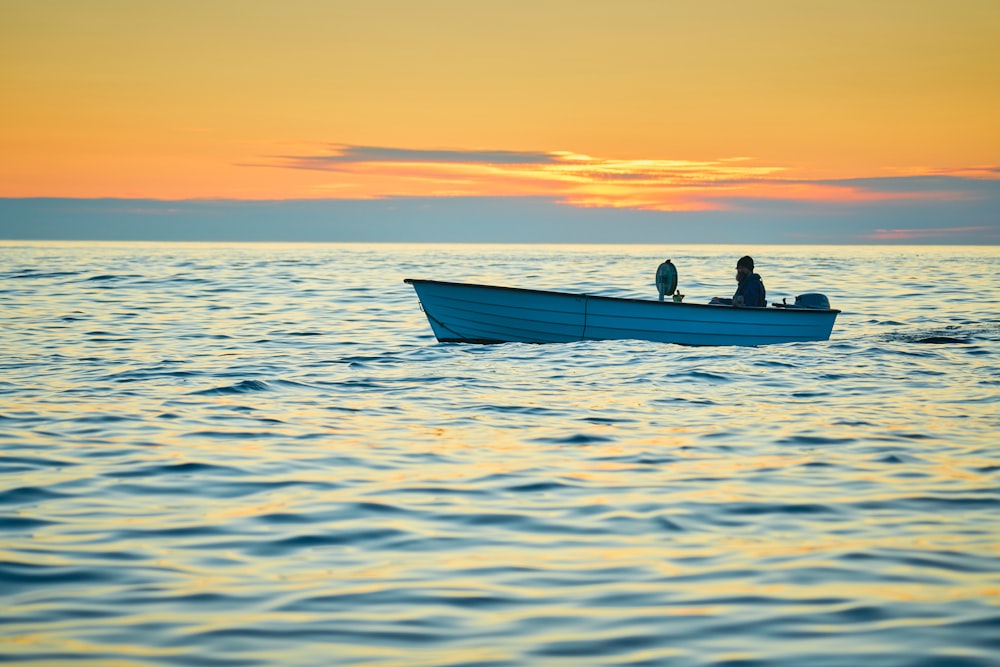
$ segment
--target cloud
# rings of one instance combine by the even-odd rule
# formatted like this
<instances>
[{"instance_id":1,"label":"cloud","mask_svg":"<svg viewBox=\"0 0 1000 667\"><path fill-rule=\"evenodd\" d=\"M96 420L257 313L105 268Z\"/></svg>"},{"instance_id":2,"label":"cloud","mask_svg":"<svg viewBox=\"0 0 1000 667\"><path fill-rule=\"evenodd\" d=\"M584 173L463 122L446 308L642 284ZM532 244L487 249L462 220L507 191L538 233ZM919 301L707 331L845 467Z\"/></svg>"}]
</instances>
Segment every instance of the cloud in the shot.
<instances>
[{"instance_id":1,"label":"cloud","mask_svg":"<svg viewBox=\"0 0 1000 667\"><path fill-rule=\"evenodd\" d=\"M1000 167L990 166L934 170L915 169L910 173L891 177L811 180L794 177L787 166L764 163L746 156L703 160L606 158L565 151L530 151L421 149L341 144L329 144L312 154L270 156L253 166L286 169L303 169L330 172L330 181L314 187L318 196L348 199L382 199L400 197L544 197L572 207L642 210L668 212L691 211L739 211L753 208L752 202L796 202L804 205L857 206L879 203L957 202L999 198Z\"/></svg>"},{"instance_id":2,"label":"cloud","mask_svg":"<svg viewBox=\"0 0 1000 667\"><path fill-rule=\"evenodd\" d=\"M500 164L505 165L528 164L542 164L554 160L554 154L539 152L527 152L500 150L432 150L338 144L328 146L330 153L318 155L294 156L281 156L289 167L309 169L335 169L338 164L379 163L430 163L453 164Z\"/></svg>"},{"instance_id":3,"label":"cloud","mask_svg":"<svg viewBox=\"0 0 1000 667\"><path fill-rule=\"evenodd\" d=\"M985 174L992 173L981 169L971 170L941 170L940 174L928 174L924 172L912 175L875 178L863 178L817 181L812 183L848 188L884 199L907 198L911 199L922 198L964 199L985 197L996 193L1000 182L1000 169L993 178L987 178Z\"/></svg>"},{"instance_id":4,"label":"cloud","mask_svg":"<svg viewBox=\"0 0 1000 667\"><path fill-rule=\"evenodd\" d=\"M865 235L866 239L876 241L890 241L897 242L933 239L945 240L960 235L979 235L996 238L996 229L985 226L968 226L963 227L912 228L908 229L877 229L873 233Z\"/></svg>"},{"instance_id":5,"label":"cloud","mask_svg":"<svg viewBox=\"0 0 1000 667\"><path fill-rule=\"evenodd\" d=\"M981 165L979 166L939 168L913 168L902 171L903 175L914 176L926 175L929 176L953 176L967 178L972 178L991 179L1000 178L1000 166L994 165Z\"/></svg>"},{"instance_id":6,"label":"cloud","mask_svg":"<svg viewBox=\"0 0 1000 667\"><path fill-rule=\"evenodd\" d=\"M76 239L99 240L317 242L630 243L679 244L683 243L820 244L939 244L1000 245L997 200L944 202L931 205L924 202L890 201L844 207L787 200L750 199L739 202L740 209L673 212L647 211L623 208L565 206L550 198L500 197L438 197L374 199L232 200L0 199L0 239Z\"/></svg>"},{"instance_id":7,"label":"cloud","mask_svg":"<svg viewBox=\"0 0 1000 667\"><path fill-rule=\"evenodd\" d=\"M268 156L252 166L331 172L331 182L320 187L327 196L363 199L397 197L550 197L576 207L625 208L668 211L717 209L710 199L754 187L755 183L783 171L783 167L752 164L750 158L740 157L707 161L601 158L564 151L544 152L488 150L424 150L403 148L333 144L314 154Z\"/></svg>"}]
</instances>

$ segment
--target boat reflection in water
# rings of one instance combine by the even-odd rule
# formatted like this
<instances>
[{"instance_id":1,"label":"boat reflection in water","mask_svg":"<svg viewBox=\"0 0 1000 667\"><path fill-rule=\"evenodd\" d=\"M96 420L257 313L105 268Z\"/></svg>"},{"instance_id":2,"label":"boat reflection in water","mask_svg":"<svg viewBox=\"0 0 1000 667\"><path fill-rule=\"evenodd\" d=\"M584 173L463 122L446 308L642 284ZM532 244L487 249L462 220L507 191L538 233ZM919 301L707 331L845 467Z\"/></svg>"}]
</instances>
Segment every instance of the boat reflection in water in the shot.
<instances>
[{"instance_id":1,"label":"boat reflection in water","mask_svg":"<svg viewBox=\"0 0 1000 667\"><path fill-rule=\"evenodd\" d=\"M436 338L442 342L489 343L513 342L550 343L596 340L634 339L688 345L733 345L752 346L779 343L828 340L839 311L830 307L827 299L819 294L802 295L794 305L780 305L762 308L744 308L724 305L658 301L430 280L405 279L415 290Z\"/></svg>"}]
</instances>

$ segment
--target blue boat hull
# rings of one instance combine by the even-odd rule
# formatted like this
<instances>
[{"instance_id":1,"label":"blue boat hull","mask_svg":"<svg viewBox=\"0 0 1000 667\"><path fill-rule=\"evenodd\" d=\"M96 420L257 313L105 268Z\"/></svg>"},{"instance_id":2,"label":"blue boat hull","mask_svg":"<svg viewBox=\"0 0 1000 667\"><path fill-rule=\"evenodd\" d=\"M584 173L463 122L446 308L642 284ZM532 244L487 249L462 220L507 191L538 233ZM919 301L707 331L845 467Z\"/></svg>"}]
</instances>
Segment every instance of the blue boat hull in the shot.
<instances>
[{"instance_id":1,"label":"blue boat hull","mask_svg":"<svg viewBox=\"0 0 1000 667\"><path fill-rule=\"evenodd\" d=\"M513 342L550 343L596 340L632 339L689 345L739 345L748 346L829 339L839 310L794 308L735 308L731 306L667 302L428 280L406 279L414 288L436 338L442 342L491 343Z\"/></svg>"}]
</instances>

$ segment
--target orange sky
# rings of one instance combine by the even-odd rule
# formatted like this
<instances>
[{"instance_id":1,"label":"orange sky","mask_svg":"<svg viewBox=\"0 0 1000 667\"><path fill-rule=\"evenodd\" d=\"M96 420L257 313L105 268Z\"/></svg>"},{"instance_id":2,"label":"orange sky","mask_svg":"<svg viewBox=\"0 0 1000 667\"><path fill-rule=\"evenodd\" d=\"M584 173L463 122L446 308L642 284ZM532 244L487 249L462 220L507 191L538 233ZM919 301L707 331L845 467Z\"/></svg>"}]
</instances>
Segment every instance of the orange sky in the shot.
<instances>
[{"instance_id":1,"label":"orange sky","mask_svg":"<svg viewBox=\"0 0 1000 667\"><path fill-rule=\"evenodd\" d=\"M830 180L955 173L996 179L1000 154L1000 2L985 0L775 1L405 0L248 2L229 0L140 3L99 0L0 1L0 197L275 198L374 198L388 196L543 195L576 205L681 210L713 209L731 196L846 201L885 196L932 197L934 193L874 194Z\"/></svg>"}]
</instances>

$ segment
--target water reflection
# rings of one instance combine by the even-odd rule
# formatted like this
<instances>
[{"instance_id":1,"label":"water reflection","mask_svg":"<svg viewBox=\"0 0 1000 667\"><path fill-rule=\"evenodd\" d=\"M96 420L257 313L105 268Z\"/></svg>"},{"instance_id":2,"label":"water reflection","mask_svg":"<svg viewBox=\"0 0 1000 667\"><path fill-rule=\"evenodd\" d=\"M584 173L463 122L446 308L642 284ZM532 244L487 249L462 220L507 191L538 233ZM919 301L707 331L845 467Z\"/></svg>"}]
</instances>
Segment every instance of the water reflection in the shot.
<instances>
[{"instance_id":1,"label":"water reflection","mask_svg":"<svg viewBox=\"0 0 1000 667\"><path fill-rule=\"evenodd\" d=\"M12 326L3 330L0 486L0 573L7 599L1 618L9 660L149 664L347 664L391 665L584 663L908 665L939 659L962 665L989 665L995 652L997 499L995 455L998 320L983 269L997 262L994 249L640 247L54 245L4 244L1 299ZM750 251L775 297L819 287L845 312L829 342L740 350L681 348L638 342L484 346L438 345L432 338L405 275L657 298L652 274L664 255L675 259L688 300L732 292L731 260ZM943 332L962 343L919 344ZM915 262L938 279L914 282Z\"/></svg>"}]
</instances>

